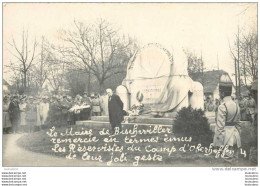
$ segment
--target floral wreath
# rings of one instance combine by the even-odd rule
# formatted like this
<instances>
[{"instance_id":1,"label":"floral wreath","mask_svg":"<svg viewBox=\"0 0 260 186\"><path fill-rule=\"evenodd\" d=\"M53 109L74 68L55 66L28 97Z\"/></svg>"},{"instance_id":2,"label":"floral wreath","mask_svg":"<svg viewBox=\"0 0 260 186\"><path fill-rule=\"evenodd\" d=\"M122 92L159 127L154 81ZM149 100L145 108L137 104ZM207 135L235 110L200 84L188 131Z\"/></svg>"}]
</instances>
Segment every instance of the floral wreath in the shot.
<instances>
[{"instance_id":1,"label":"floral wreath","mask_svg":"<svg viewBox=\"0 0 260 186\"><path fill-rule=\"evenodd\" d=\"M140 91L138 91L136 95L136 97L137 101L142 102L144 97L142 92Z\"/></svg>"}]
</instances>

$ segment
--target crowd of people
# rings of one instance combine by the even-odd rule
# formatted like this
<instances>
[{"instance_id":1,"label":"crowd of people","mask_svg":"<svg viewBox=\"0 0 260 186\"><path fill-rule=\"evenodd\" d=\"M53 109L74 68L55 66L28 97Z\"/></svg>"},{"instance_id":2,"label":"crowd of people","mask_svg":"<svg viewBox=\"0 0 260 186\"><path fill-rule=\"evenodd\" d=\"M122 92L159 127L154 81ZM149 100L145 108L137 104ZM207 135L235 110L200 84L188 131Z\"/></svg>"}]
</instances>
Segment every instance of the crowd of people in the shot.
<instances>
[{"instance_id":1,"label":"crowd of people","mask_svg":"<svg viewBox=\"0 0 260 186\"><path fill-rule=\"evenodd\" d=\"M43 129L50 125L55 125L57 126L66 124L71 125L75 124L75 121L86 120L90 120L91 116L95 116L108 115L108 99L106 95L99 96L98 94L94 94L88 95L85 91L82 96L77 94L74 98L68 95L54 95L50 97L46 96L37 96L13 95L5 95L3 99L3 134L11 133L32 132Z\"/></svg>"},{"instance_id":2,"label":"crowd of people","mask_svg":"<svg viewBox=\"0 0 260 186\"><path fill-rule=\"evenodd\" d=\"M3 99L3 133L31 132L43 129L50 125L54 125L58 126L66 124L71 125L75 124L75 121L90 120L92 116L109 116L108 105L108 96L105 94L101 96L95 93L90 95L85 91L84 94L73 97L69 95L54 95L50 97L46 96L38 96L12 95L5 95ZM256 103L251 94L244 95L238 100L233 97L231 98L237 103L240 108L240 121L251 121L252 125L256 123L256 116L257 110ZM217 99L213 100L209 95L204 101L204 107L206 112L215 112L216 117L217 119L217 114L218 108L221 102ZM124 114L124 122L127 123L131 117L139 115L143 110L143 105L140 100L140 104L134 105L128 112Z\"/></svg>"},{"instance_id":3,"label":"crowd of people","mask_svg":"<svg viewBox=\"0 0 260 186\"><path fill-rule=\"evenodd\" d=\"M240 120L243 121L249 121L253 124L255 124L255 120L257 111L256 103L250 92L247 96L246 94L242 95L239 99L237 99L234 97L232 97L232 100L236 102L239 105L240 109ZM204 105L205 111L210 112L215 112L217 115L217 111L220 104L221 103L219 99L215 99L215 102L210 95L204 101Z\"/></svg>"}]
</instances>

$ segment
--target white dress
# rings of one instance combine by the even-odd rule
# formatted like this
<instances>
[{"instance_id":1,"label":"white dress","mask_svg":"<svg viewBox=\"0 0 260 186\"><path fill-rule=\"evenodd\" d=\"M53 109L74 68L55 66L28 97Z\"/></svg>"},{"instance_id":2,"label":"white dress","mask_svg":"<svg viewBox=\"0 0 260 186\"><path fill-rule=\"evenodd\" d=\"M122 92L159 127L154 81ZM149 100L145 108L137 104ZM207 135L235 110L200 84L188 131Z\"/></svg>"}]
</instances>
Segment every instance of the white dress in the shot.
<instances>
[{"instance_id":1,"label":"white dress","mask_svg":"<svg viewBox=\"0 0 260 186\"><path fill-rule=\"evenodd\" d=\"M38 107L39 112L39 116L41 125L43 125L46 121L48 116L49 108L49 103L47 103L41 102Z\"/></svg>"}]
</instances>

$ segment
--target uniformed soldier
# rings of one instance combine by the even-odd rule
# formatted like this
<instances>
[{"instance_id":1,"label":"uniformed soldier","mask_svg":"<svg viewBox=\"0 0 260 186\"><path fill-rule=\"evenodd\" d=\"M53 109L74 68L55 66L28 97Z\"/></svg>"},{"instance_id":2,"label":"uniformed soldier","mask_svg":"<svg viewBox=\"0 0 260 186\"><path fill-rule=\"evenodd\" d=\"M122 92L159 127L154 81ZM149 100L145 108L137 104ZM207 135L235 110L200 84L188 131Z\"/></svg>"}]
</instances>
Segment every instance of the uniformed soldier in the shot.
<instances>
[{"instance_id":1,"label":"uniformed soldier","mask_svg":"<svg viewBox=\"0 0 260 186\"><path fill-rule=\"evenodd\" d=\"M212 100L210 99L209 101L206 109L208 110L206 111L213 112L215 107L215 106Z\"/></svg>"},{"instance_id":2,"label":"uniformed soldier","mask_svg":"<svg viewBox=\"0 0 260 186\"><path fill-rule=\"evenodd\" d=\"M252 94L252 98L254 99L255 103L255 112L254 117L255 115L254 124L256 127L258 122L258 121L257 117L258 119L258 81L257 79L253 81L252 84L251 92Z\"/></svg>"},{"instance_id":3,"label":"uniformed soldier","mask_svg":"<svg viewBox=\"0 0 260 186\"><path fill-rule=\"evenodd\" d=\"M253 98L251 92L249 95L249 99L247 103L247 113L250 120L252 126L255 122L255 110L256 104L254 99Z\"/></svg>"},{"instance_id":4,"label":"uniformed soldier","mask_svg":"<svg viewBox=\"0 0 260 186\"><path fill-rule=\"evenodd\" d=\"M241 121L246 121L247 119L246 110L247 112L247 100L245 95L242 95L242 97L239 102L240 109L241 115Z\"/></svg>"},{"instance_id":5,"label":"uniformed soldier","mask_svg":"<svg viewBox=\"0 0 260 186\"><path fill-rule=\"evenodd\" d=\"M213 143L215 147L228 146L229 148L230 149L235 151L236 152L228 155L228 156L233 159L233 155L237 153L237 149L241 147L240 130L239 122L240 120L240 109L237 103L233 101L231 97L232 89L232 83L228 77L228 75L224 76L221 77L219 85L219 89L220 97L222 101L218 108L216 123L215 133Z\"/></svg>"},{"instance_id":6,"label":"uniformed soldier","mask_svg":"<svg viewBox=\"0 0 260 186\"><path fill-rule=\"evenodd\" d=\"M99 96L95 93L96 94L92 95L91 99L92 105L92 112L93 116L100 116L101 114L100 100Z\"/></svg>"},{"instance_id":7,"label":"uniformed soldier","mask_svg":"<svg viewBox=\"0 0 260 186\"><path fill-rule=\"evenodd\" d=\"M74 116L73 118L74 114L75 113L71 112L68 111L68 115L67 120L68 125L76 124L74 122ZM66 98L66 105L68 110L74 105L74 103L71 96L68 95Z\"/></svg>"},{"instance_id":8,"label":"uniformed soldier","mask_svg":"<svg viewBox=\"0 0 260 186\"><path fill-rule=\"evenodd\" d=\"M62 101L61 99L60 105L62 112L62 118L61 120L63 124L68 124L68 111L70 108L71 107L70 104L67 99L67 95L64 95Z\"/></svg>"},{"instance_id":9,"label":"uniformed soldier","mask_svg":"<svg viewBox=\"0 0 260 186\"><path fill-rule=\"evenodd\" d=\"M82 105L90 105L90 108L86 108L82 109L81 114L80 113L81 120L89 120L91 119L92 109L92 105L90 97L89 98L87 92L84 92L82 102L83 102Z\"/></svg>"}]
</instances>

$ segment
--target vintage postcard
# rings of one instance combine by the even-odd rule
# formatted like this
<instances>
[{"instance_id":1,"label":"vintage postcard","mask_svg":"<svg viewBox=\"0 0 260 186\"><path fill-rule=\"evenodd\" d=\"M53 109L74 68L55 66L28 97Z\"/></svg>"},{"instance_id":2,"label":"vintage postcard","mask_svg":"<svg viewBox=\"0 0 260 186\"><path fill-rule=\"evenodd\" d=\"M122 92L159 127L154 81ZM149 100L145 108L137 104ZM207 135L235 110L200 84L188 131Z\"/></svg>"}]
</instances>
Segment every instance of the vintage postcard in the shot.
<instances>
[{"instance_id":1,"label":"vintage postcard","mask_svg":"<svg viewBox=\"0 0 260 186\"><path fill-rule=\"evenodd\" d=\"M257 3L3 3L3 33L2 126L2 167L148 167L258 167L258 162L258 128L258 54Z\"/></svg>"}]
</instances>

